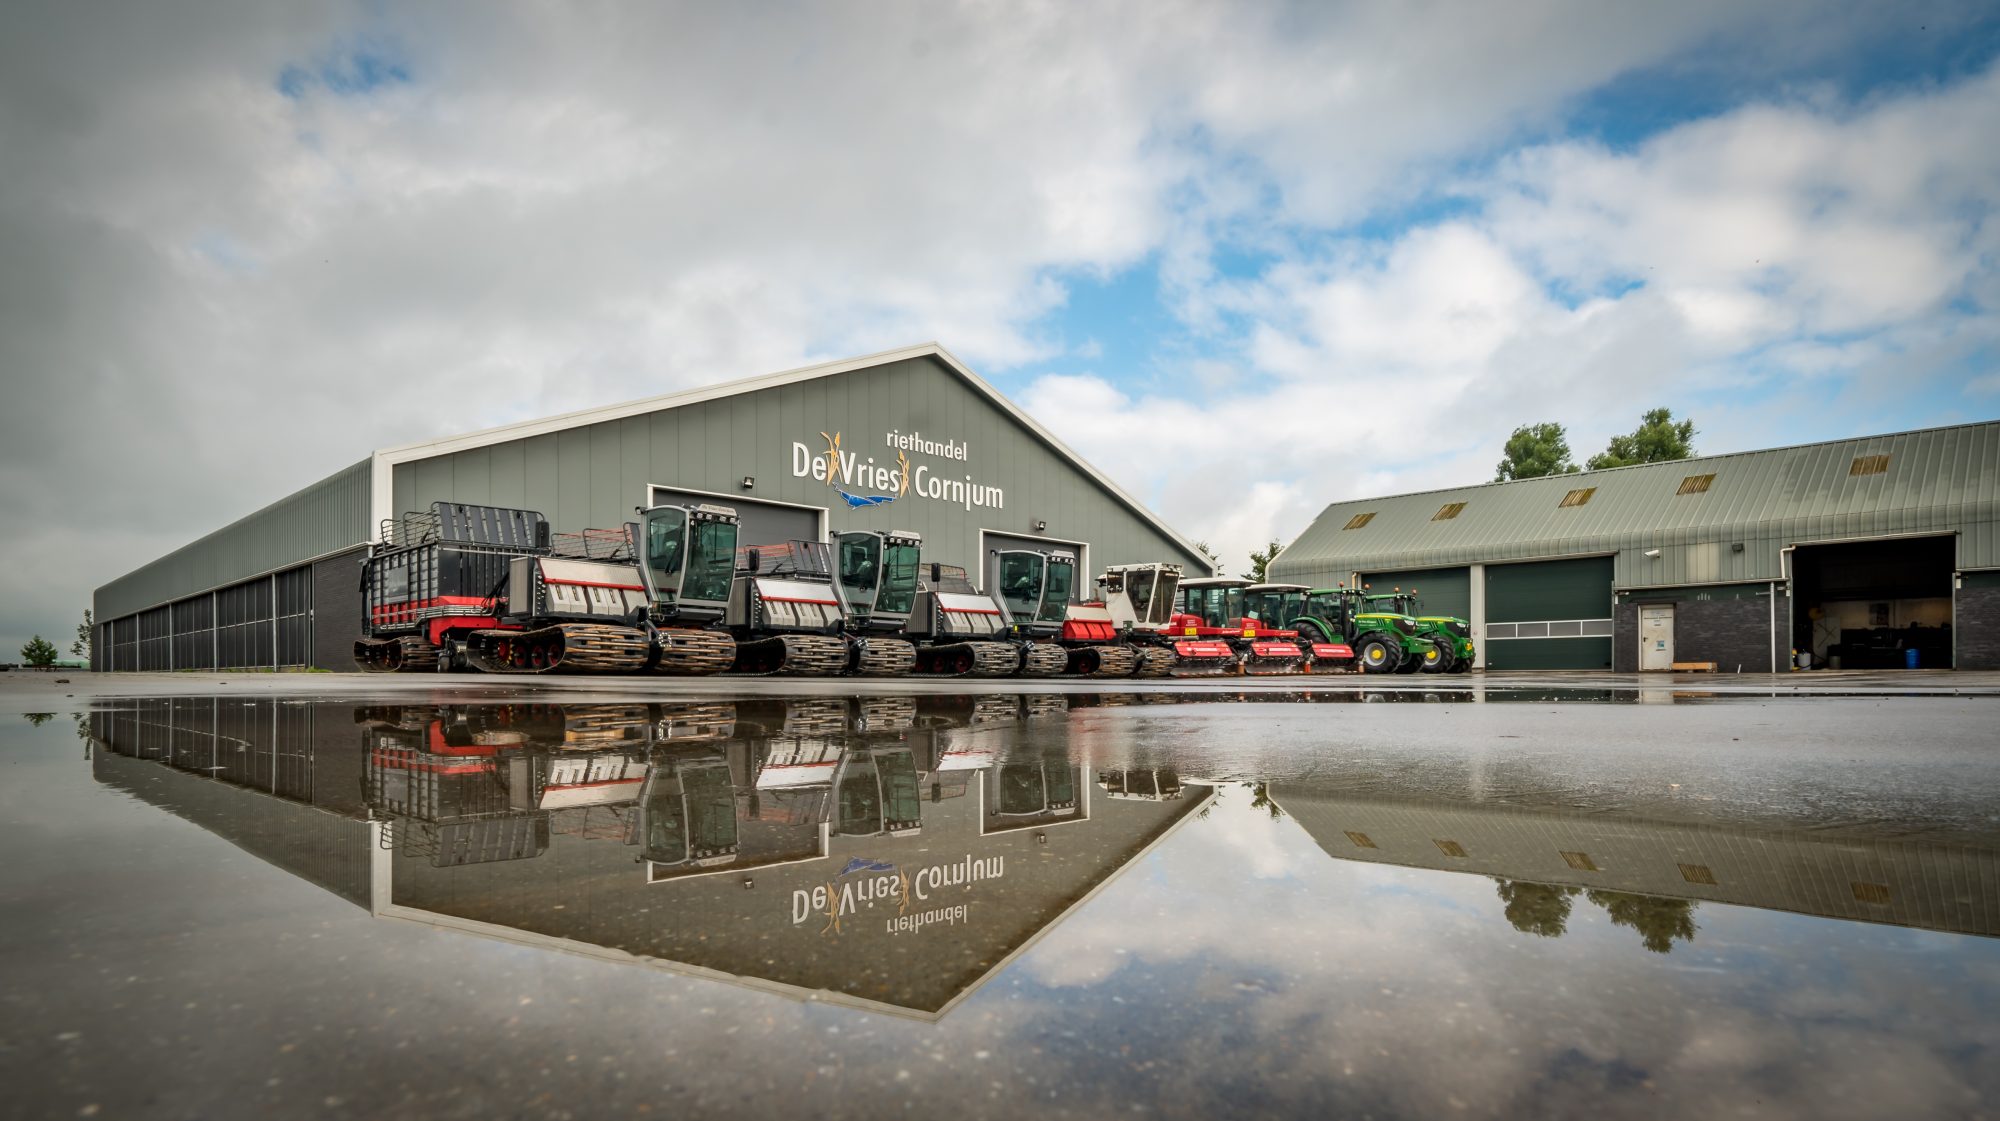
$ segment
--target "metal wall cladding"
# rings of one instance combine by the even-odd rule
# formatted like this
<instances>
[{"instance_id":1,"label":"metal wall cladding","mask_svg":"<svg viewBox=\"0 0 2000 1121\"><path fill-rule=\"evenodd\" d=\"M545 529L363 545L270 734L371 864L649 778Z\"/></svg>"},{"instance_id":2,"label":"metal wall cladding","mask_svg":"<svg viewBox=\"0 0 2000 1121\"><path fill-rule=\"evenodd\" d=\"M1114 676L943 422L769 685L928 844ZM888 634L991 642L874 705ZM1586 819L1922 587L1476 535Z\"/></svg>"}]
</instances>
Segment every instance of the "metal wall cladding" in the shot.
<instances>
[{"instance_id":1,"label":"metal wall cladding","mask_svg":"<svg viewBox=\"0 0 2000 1121\"><path fill-rule=\"evenodd\" d=\"M96 589L94 608L97 618L112 619L368 540L372 535L370 519L372 460L364 460Z\"/></svg>"},{"instance_id":2,"label":"metal wall cladding","mask_svg":"<svg viewBox=\"0 0 2000 1121\"><path fill-rule=\"evenodd\" d=\"M1272 579L1313 583L1349 572L1597 554L1614 554L1618 587L1783 579L1781 550L1796 543L1924 533L1957 533L1960 569L2000 568L2000 421L1333 504L1272 565ZM1856 460L1886 455L1886 471L1856 474ZM1686 479L1713 474L1705 489L1682 493ZM1572 491L1595 488L1583 504L1563 505ZM1376 515L1357 529L1344 529L1362 512ZM1454 516L1438 519L1441 509L1463 502Z\"/></svg>"},{"instance_id":3,"label":"metal wall cladding","mask_svg":"<svg viewBox=\"0 0 2000 1121\"><path fill-rule=\"evenodd\" d=\"M557 533L618 526L632 519L653 484L716 493L722 506L739 496L826 509L831 533L852 529L910 529L923 535L925 558L980 571L979 530L1090 544L1088 563L1093 573L1114 562L1173 561L1203 572L1206 567L946 366L931 357L917 357L394 465L394 511L419 510L438 500L531 508L545 513ZM827 482L795 474L796 442L807 458L826 455L833 435L862 468L896 470L899 451L885 439L892 431L966 446L965 460L905 450L913 473L963 485L968 481L1000 490L998 502L950 501L909 492L883 504L853 507ZM885 493L858 476L845 489L860 499Z\"/></svg>"}]
</instances>

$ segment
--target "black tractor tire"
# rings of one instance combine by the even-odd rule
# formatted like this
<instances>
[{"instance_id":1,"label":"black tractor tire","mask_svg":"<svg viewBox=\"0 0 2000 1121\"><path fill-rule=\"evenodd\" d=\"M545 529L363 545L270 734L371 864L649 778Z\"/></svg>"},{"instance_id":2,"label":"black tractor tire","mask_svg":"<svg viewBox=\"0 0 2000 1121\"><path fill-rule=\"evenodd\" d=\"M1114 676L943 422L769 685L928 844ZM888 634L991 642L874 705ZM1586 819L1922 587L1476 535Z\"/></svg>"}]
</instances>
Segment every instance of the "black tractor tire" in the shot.
<instances>
[{"instance_id":1,"label":"black tractor tire","mask_svg":"<svg viewBox=\"0 0 2000 1121\"><path fill-rule=\"evenodd\" d=\"M1469 673L1472 667L1472 662L1470 658L1461 656L1455 659L1451 667L1447 672L1456 675L1461 675Z\"/></svg>"},{"instance_id":2,"label":"black tractor tire","mask_svg":"<svg viewBox=\"0 0 2000 1121\"><path fill-rule=\"evenodd\" d=\"M1303 647L1312 644L1329 642L1318 625L1310 622L1302 622L1296 625L1297 640Z\"/></svg>"},{"instance_id":3,"label":"black tractor tire","mask_svg":"<svg viewBox=\"0 0 2000 1121\"><path fill-rule=\"evenodd\" d=\"M1427 674L1441 674L1447 672L1455 660L1455 655L1447 652L1441 646L1432 643L1420 663L1421 671Z\"/></svg>"},{"instance_id":4,"label":"black tractor tire","mask_svg":"<svg viewBox=\"0 0 2000 1121\"><path fill-rule=\"evenodd\" d=\"M1399 656L1395 648L1378 636L1364 637L1356 651L1357 662L1364 673L1381 674L1396 672L1399 665Z\"/></svg>"},{"instance_id":5,"label":"black tractor tire","mask_svg":"<svg viewBox=\"0 0 2000 1121\"><path fill-rule=\"evenodd\" d=\"M1406 647L1403 660L1394 671L1399 674L1414 674L1420 672L1424 665L1424 655L1412 647Z\"/></svg>"}]
</instances>

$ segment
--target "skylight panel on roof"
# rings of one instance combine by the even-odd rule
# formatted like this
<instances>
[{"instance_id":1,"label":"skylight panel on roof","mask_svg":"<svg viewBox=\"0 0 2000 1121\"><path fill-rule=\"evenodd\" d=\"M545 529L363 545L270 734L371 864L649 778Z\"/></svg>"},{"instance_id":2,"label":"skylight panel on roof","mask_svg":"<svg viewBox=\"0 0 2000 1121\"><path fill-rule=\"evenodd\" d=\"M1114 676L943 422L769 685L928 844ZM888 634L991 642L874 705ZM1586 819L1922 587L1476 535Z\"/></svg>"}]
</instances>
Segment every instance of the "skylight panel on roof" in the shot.
<instances>
[{"instance_id":1,"label":"skylight panel on roof","mask_svg":"<svg viewBox=\"0 0 2000 1121\"><path fill-rule=\"evenodd\" d=\"M1352 530L1364 527L1374 518L1375 512L1371 511L1354 515L1344 526L1344 530Z\"/></svg>"},{"instance_id":2,"label":"skylight panel on roof","mask_svg":"<svg viewBox=\"0 0 2000 1121\"><path fill-rule=\"evenodd\" d=\"M1886 473L1890 460L1889 454L1858 456L1853 461L1850 468L1850 476L1866 476Z\"/></svg>"},{"instance_id":3,"label":"skylight panel on roof","mask_svg":"<svg viewBox=\"0 0 2000 1121\"><path fill-rule=\"evenodd\" d=\"M1570 490L1559 504L1559 508L1570 508L1583 506L1590 501L1597 488L1593 487Z\"/></svg>"},{"instance_id":4,"label":"skylight panel on roof","mask_svg":"<svg viewBox=\"0 0 2000 1121\"><path fill-rule=\"evenodd\" d=\"M1693 475L1684 478L1678 490L1677 495L1703 494L1709 491L1710 487L1716 476L1711 474Z\"/></svg>"},{"instance_id":5,"label":"skylight panel on roof","mask_svg":"<svg viewBox=\"0 0 2000 1121\"><path fill-rule=\"evenodd\" d=\"M1456 518L1468 504L1462 501L1444 504L1430 520L1437 521L1450 520Z\"/></svg>"}]
</instances>

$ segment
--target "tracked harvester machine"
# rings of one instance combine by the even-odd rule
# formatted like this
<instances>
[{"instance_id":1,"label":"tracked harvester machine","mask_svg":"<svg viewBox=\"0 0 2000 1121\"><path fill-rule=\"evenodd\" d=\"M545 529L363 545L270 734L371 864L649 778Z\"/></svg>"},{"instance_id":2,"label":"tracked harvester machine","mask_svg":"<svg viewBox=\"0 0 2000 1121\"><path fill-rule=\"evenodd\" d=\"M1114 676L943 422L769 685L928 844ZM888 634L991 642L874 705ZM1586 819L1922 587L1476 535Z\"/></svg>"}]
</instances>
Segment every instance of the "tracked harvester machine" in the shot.
<instances>
[{"instance_id":1,"label":"tracked harvester machine","mask_svg":"<svg viewBox=\"0 0 2000 1121\"><path fill-rule=\"evenodd\" d=\"M916 673L924 675L995 677L1014 674L1020 662L1020 650L1006 638L1002 608L975 587L962 567L928 562L920 567L918 587L903 635L915 643Z\"/></svg>"},{"instance_id":2,"label":"tracked harvester machine","mask_svg":"<svg viewBox=\"0 0 2000 1121\"><path fill-rule=\"evenodd\" d=\"M1020 658L1014 672L1031 677L1055 676L1071 670L1072 650L1061 642L1076 581L1076 558L1070 554L1023 550L995 550L989 554L988 586L1004 613L1005 633L1016 642ZM1136 660L1132 652L1122 645L1081 645L1076 654L1084 664L1113 666L1106 675L1130 674Z\"/></svg>"},{"instance_id":3,"label":"tracked harvester machine","mask_svg":"<svg viewBox=\"0 0 2000 1121\"><path fill-rule=\"evenodd\" d=\"M844 609L833 580L830 550L824 542L796 540L784 544L746 547L737 551L736 578L730 595L726 623L738 646L732 672L759 675L775 674L828 676L846 672L849 661Z\"/></svg>"},{"instance_id":4,"label":"tracked harvester machine","mask_svg":"<svg viewBox=\"0 0 2000 1121\"><path fill-rule=\"evenodd\" d=\"M1182 567L1171 563L1145 563L1109 566L1096 580L1100 598L1097 604L1083 604L1072 610L1072 618L1080 623L1090 608L1100 609L1115 637L1133 650L1134 662L1131 676L1144 678L1163 677L1179 671L1188 674L1219 673L1234 664L1234 653L1224 644L1173 637L1168 631L1178 606Z\"/></svg>"},{"instance_id":5,"label":"tracked harvester machine","mask_svg":"<svg viewBox=\"0 0 2000 1121\"><path fill-rule=\"evenodd\" d=\"M900 676L913 672L917 661L916 644L901 636L915 609L921 565L921 537L908 531L852 531L840 533L837 540L838 579L836 588L843 605L849 655L847 664L850 672L868 676Z\"/></svg>"},{"instance_id":6,"label":"tracked harvester machine","mask_svg":"<svg viewBox=\"0 0 2000 1121\"><path fill-rule=\"evenodd\" d=\"M618 530L593 530L573 535L551 535L541 514L531 511L438 503L429 515L405 515L363 565L365 637L356 643L356 660L365 670L474 669L496 673L715 673L729 668L735 658L735 639L717 626L728 608L734 565L737 516L727 508L665 506L641 511L641 522Z\"/></svg>"},{"instance_id":7,"label":"tracked harvester machine","mask_svg":"<svg viewBox=\"0 0 2000 1121\"><path fill-rule=\"evenodd\" d=\"M1296 641L1298 632L1272 626L1250 614L1245 597L1252 584L1247 580L1214 576L1180 583L1180 610L1170 621L1169 632L1183 639L1218 644L1233 656L1222 668L1222 672L1239 665L1245 674L1262 675L1297 673L1304 668L1305 657Z\"/></svg>"}]
</instances>

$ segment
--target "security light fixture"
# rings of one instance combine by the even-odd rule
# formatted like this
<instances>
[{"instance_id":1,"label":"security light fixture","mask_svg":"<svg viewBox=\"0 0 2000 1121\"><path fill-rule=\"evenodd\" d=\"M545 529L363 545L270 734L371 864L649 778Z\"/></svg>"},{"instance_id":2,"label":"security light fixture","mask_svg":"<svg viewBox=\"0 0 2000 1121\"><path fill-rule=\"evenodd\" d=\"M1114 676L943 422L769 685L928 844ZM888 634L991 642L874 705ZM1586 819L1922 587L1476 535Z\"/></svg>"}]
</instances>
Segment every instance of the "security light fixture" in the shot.
<instances>
[{"instance_id":1,"label":"security light fixture","mask_svg":"<svg viewBox=\"0 0 2000 1121\"><path fill-rule=\"evenodd\" d=\"M1042 532L1046 530L1046 521L1042 520L1037 520L1034 524L1034 530L1037 532Z\"/></svg>"},{"instance_id":2,"label":"security light fixture","mask_svg":"<svg viewBox=\"0 0 2000 1121\"><path fill-rule=\"evenodd\" d=\"M755 480L754 476L744 476L742 482L742 487L747 490L754 488Z\"/></svg>"},{"instance_id":3,"label":"security light fixture","mask_svg":"<svg viewBox=\"0 0 2000 1121\"><path fill-rule=\"evenodd\" d=\"M1661 550L1657 548L1644 550L1643 555L1649 558L1658 558L1661 554Z\"/></svg>"}]
</instances>

